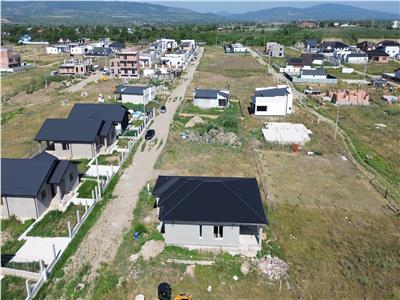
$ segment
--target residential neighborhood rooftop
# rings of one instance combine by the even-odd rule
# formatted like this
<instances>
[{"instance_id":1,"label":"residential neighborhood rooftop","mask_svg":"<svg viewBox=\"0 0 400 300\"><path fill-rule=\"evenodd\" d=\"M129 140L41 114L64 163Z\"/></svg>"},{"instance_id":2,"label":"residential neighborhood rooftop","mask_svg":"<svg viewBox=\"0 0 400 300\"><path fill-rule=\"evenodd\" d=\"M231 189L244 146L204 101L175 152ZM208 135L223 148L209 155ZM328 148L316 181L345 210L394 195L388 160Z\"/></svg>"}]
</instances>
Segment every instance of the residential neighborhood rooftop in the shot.
<instances>
[{"instance_id":1,"label":"residential neighborhood rooftop","mask_svg":"<svg viewBox=\"0 0 400 300\"><path fill-rule=\"evenodd\" d=\"M124 119L126 112L127 114L127 109L123 105L119 104L105 104L83 103L76 103L69 114L68 119L94 119L108 121L116 122L120 122Z\"/></svg>"},{"instance_id":2,"label":"residential neighborhood rooftop","mask_svg":"<svg viewBox=\"0 0 400 300\"><path fill-rule=\"evenodd\" d=\"M220 95L227 98L229 97L229 94L220 90L214 89L198 89L198 87L195 91L194 98L214 99L218 97L218 95Z\"/></svg>"},{"instance_id":3,"label":"residential neighborhood rooftop","mask_svg":"<svg viewBox=\"0 0 400 300\"><path fill-rule=\"evenodd\" d=\"M103 120L97 119L46 119L35 138L36 141L48 141L71 142L94 142L100 131L103 125Z\"/></svg>"},{"instance_id":4,"label":"residential neighborhood rooftop","mask_svg":"<svg viewBox=\"0 0 400 300\"><path fill-rule=\"evenodd\" d=\"M258 97L270 97L285 96L290 93L289 92L287 88L288 87L277 87L273 88L257 89L255 92L255 96Z\"/></svg>"},{"instance_id":5,"label":"residential neighborhood rooftop","mask_svg":"<svg viewBox=\"0 0 400 300\"><path fill-rule=\"evenodd\" d=\"M119 85L116 90L116 93L120 94L135 95L143 95L143 92L150 87L148 86L141 86L123 85Z\"/></svg>"},{"instance_id":6,"label":"residential neighborhood rooftop","mask_svg":"<svg viewBox=\"0 0 400 300\"><path fill-rule=\"evenodd\" d=\"M252 224L268 224L267 219L265 215L256 178L222 177L197 177L175 176L159 176L154 189L153 194L160 198L158 204L160 208L160 213L159 217L161 221L219 223Z\"/></svg>"}]
</instances>

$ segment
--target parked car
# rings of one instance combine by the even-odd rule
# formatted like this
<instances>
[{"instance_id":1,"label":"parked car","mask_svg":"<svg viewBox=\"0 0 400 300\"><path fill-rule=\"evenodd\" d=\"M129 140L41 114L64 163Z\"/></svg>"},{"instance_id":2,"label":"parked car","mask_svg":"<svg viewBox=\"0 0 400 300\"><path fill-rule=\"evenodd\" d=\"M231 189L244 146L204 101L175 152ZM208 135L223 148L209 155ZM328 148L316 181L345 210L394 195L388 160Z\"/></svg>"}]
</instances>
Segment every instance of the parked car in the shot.
<instances>
[{"instance_id":1,"label":"parked car","mask_svg":"<svg viewBox=\"0 0 400 300\"><path fill-rule=\"evenodd\" d=\"M166 107L164 104L162 107L161 105L160 111L161 113L165 113L166 111Z\"/></svg>"},{"instance_id":2,"label":"parked car","mask_svg":"<svg viewBox=\"0 0 400 300\"><path fill-rule=\"evenodd\" d=\"M155 131L154 129L151 129L147 130L147 131L145 135L145 140L151 140L155 135Z\"/></svg>"}]
</instances>

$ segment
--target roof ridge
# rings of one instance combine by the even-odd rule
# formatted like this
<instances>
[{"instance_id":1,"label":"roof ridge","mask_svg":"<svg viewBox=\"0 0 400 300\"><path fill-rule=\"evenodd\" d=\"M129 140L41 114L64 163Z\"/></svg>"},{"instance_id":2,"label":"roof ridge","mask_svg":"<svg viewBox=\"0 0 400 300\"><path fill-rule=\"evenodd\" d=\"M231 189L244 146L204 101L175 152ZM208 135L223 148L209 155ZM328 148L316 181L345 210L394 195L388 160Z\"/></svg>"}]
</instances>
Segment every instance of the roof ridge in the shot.
<instances>
[{"instance_id":1,"label":"roof ridge","mask_svg":"<svg viewBox=\"0 0 400 300\"><path fill-rule=\"evenodd\" d=\"M166 216L170 213L178 206L187 198L205 182L201 181L200 181L198 185L196 186L184 197L170 209L169 208L168 212L164 213L164 216Z\"/></svg>"},{"instance_id":2,"label":"roof ridge","mask_svg":"<svg viewBox=\"0 0 400 300\"><path fill-rule=\"evenodd\" d=\"M246 201L245 201L231 188L224 182L221 183L224 184L238 199L243 203L252 211L259 217L262 219L264 219L264 217L260 216L252 207L248 205Z\"/></svg>"},{"instance_id":3,"label":"roof ridge","mask_svg":"<svg viewBox=\"0 0 400 300\"><path fill-rule=\"evenodd\" d=\"M183 185L187 183L187 181L186 179L183 183L179 184L179 186L165 198L163 199L167 199L169 198L180 189ZM161 193L160 197L161 199L161 195L162 195ZM169 179L171 180L174 178ZM179 180L178 178L177 182ZM171 188L173 185L170 187Z\"/></svg>"}]
</instances>

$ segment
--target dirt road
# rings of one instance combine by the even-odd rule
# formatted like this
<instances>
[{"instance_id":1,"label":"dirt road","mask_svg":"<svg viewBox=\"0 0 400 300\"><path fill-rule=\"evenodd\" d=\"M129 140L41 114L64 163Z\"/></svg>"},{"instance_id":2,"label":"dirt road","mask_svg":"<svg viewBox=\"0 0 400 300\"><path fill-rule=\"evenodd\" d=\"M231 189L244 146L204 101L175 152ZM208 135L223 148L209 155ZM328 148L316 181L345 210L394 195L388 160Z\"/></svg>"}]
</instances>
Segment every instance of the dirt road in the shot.
<instances>
[{"instance_id":1,"label":"dirt road","mask_svg":"<svg viewBox=\"0 0 400 300\"><path fill-rule=\"evenodd\" d=\"M96 72L95 74L92 74L87 77L76 84L73 85L63 90L66 92L74 92L79 91L82 89L89 83L99 79L102 75L100 72Z\"/></svg>"},{"instance_id":2,"label":"dirt road","mask_svg":"<svg viewBox=\"0 0 400 300\"><path fill-rule=\"evenodd\" d=\"M92 275L94 275L96 270L101 264L101 262L108 262L113 259L122 240L124 230L128 229L131 223L133 210L137 202L139 193L148 181L154 178L155 174L153 168L166 142L171 124L176 110L180 103L180 101L170 101L166 104L167 109L166 113L161 114L156 117L152 126L156 133L155 139L164 141L161 147L154 146L150 150L140 151L140 147L134 157L131 165L125 170L118 183L114 191L115 198L110 201L105 208L96 223L82 242L77 251L69 260L65 268L65 274L70 274L67 276L74 276L81 266L87 262L92 266ZM185 93L203 53L203 49L201 49L198 59L195 64L189 66L187 73L182 79L180 84L172 91L171 98L184 99Z\"/></svg>"}]
</instances>

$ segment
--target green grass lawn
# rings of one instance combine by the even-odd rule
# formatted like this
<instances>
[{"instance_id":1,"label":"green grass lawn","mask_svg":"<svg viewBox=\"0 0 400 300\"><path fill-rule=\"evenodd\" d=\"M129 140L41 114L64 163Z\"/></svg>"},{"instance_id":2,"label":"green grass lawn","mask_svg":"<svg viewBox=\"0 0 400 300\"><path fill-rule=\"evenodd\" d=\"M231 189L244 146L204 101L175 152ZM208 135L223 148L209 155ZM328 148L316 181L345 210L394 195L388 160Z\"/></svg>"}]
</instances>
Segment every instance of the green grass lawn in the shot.
<instances>
[{"instance_id":1,"label":"green grass lawn","mask_svg":"<svg viewBox=\"0 0 400 300\"><path fill-rule=\"evenodd\" d=\"M77 223L77 211L80 210L80 216L84 215L85 209L83 206L78 206L71 203L65 212L57 211L50 211L44 218L34 225L33 229L28 233L29 236L52 237L68 237L68 221L72 222L71 223L71 230Z\"/></svg>"},{"instance_id":2,"label":"green grass lawn","mask_svg":"<svg viewBox=\"0 0 400 300\"><path fill-rule=\"evenodd\" d=\"M118 159L119 153L117 152L112 153L114 154L103 154L98 157L98 164L101 165L118 165Z\"/></svg>"},{"instance_id":3,"label":"green grass lawn","mask_svg":"<svg viewBox=\"0 0 400 300\"><path fill-rule=\"evenodd\" d=\"M86 172L89 168L88 164L90 160L88 159L79 159L81 160L77 161L78 165L77 166L79 174L85 174Z\"/></svg>"},{"instance_id":4,"label":"green grass lawn","mask_svg":"<svg viewBox=\"0 0 400 300\"><path fill-rule=\"evenodd\" d=\"M327 73L332 76L336 77L338 79L365 79L365 78L363 75L355 72L347 74L348 73L342 73L342 69L340 68L337 69L333 68L326 68ZM368 77L366 78L367 80L368 78Z\"/></svg>"},{"instance_id":5,"label":"green grass lawn","mask_svg":"<svg viewBox=\"0 0 400 300\"><path fill-rule=\"evenodd\" d=\"M82 184L80 186L78 190L78 197L81 198L92 198L92 191L94 191L96 186L97 186L97 181L93 180L84 180Z\"/></svg>"},{"instance_id":6,"label":"green grass lawn","mask_svg":"<svg viewBox=\"0 0 400 300\"><path fill-rule=\"evenodd\" d=\"M375 62L369 63L368 62L366 72L367 74L376 75L381 75L384 73L393 73L396 69L400 68L400 63L392 60L391 60L387 63L379 63ZM347 64L345 65L361 72L364 72L364 65L362 64Z\"/></svg>"},{"instance_id":7,"label":"green grass lawn","mask_svg":"<svg viewBox=\"0 0 400 300\"><path fill-rule=\"evenodd\" d=\"M13 300L18 300L25 299L27 296L25 284L25 279L23 278L11 276L4 276L4 277L1 281L1 297L2 299Z\"/></svg>"},{"instance_id":8,"label":"green grass lawn","mask_svg":"<svg viewBox=\"0 0 400 300\"><path fill-rule=\"evenodd\" d=\"M33 219L27 220L23 223L19 221L14 217L7 220L5 219L1 221L1 231L2 235L1 248L1 253L6 254L12 254L16 253L19 248L24 244L24 241L18 241L17 239L34 221Z\"/></svg>"}]
</instances>

